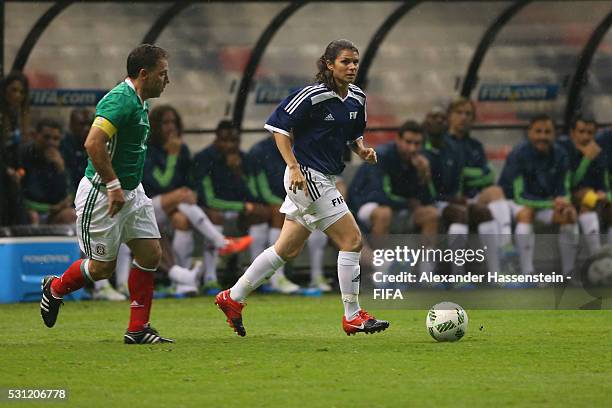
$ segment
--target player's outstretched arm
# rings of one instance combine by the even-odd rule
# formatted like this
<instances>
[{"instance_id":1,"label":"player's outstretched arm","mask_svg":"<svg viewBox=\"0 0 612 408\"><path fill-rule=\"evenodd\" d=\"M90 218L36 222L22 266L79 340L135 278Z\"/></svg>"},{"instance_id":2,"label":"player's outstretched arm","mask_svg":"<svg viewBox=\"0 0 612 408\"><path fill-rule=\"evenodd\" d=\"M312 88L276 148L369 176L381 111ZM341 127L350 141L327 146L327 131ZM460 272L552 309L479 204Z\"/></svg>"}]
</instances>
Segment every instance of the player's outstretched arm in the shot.
<instances>
[{"instance_id":1,"label":"player's outstretched arm","mask_svg":"<svg viewBox=\"0 0 612 408\"><path fill-rule=\"evenodd\" d=\"M376 151L372 148L366 148L364 145L363 138L359 138L350 144L351 150L357 154L360 158L370 164L377 164L377 158Z\"/></svg>"},{"instance_id":2,"label":"player's outstretched arm","mask_svg":"<svg viewBox=\"0 0 612 408\"><path fill-rule=\"evenodd\" d=\"M108 214L112 217L121 210L125 202L125 198L115 172L112 167L111 159L106 148L106 144L109 138L105 131L97 127L92 126L86 139L84 146L91 160L94 167L104 183L107 185L107 189L109 201L109 209Z\"/></svg>"},{"instance_id":3,"label":"player's outstretched arm","mask_svg":"<svg viewBox=\"0 0 612 408\"><path fill-rule=\"evenodd\" d=\"M283 134L274 131L274 137L277 147L279 150L290 171L290 188L295 194L298 190L302 190L308 196L308 191L306 187L306 180L299 168L297 160L292 150L292 143L291 138Z\"/></svg>"}]
</instances>

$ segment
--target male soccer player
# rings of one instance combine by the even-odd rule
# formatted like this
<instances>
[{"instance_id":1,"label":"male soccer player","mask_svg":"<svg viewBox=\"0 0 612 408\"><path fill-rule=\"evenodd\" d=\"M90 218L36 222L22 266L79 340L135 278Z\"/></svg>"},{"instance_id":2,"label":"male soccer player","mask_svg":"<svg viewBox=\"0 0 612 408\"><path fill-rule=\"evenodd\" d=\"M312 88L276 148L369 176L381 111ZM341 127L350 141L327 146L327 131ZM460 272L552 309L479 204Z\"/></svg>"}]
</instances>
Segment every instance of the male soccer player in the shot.
<instances>
[{"instance_id":1,"label":"male soccer player","mask_svg":"<svg viewBox=\"0 0 612 408\"><path fill-rule=\"evenodd\" d=\"M512 210L517 222L515 232L516 245L520 256L521 271L525 275L534 273L533 257L535 248L535 236L533 232L533 221L549 224L553 223L559 225L559 245L563 275L570 276L576 256L578 232L576 222L576 211L569 201L569 168L567 154L559 145L554 143L555 133L554 125L549 115L537 115L531 119L527 132L528 140L519 143L508 156L498 184L503 187L506 196L513 199Z\"/></svg>"},{"instance_id":2,"label":"male soccer player","mask_svg":"<svg viewBox=\"0 0 612 408\"><path fill-rule=\"evenodd\" d=\"M81 288L87 283L109 278L114 271L118 249L121 243L126 242L134 255L133 266L130 271L128 282L131 309L129 325L124 337L125 344L138 344L168 342L174 341L163 337L150 325L149 319L153 296L154 280L153 272L157 269L161 256L160 237L151 200L145 194L141 183L150 127L148 117L149 106L146 99L159 97L168 83L168 56L166 50L153 45L143 44L132 50L127 59L127 78L105 95L96 108L96 116L84 145L90 158L85 174L79 185L75 200L77 215L77 234L80 247L88 258L75 261L61 277L47 276L43 279L43 291L40 306L42 318L47 327L54 327L63 296Z\"/></svg>"},{"instance_id":3,"label":"male soccer player","mask_svg":"<svg viewBox=\"0 0 612 408\"><path fill-rule=\"evenodd\" d=\"M610 191L607 169L606 157L601 148L595 141L595 134L598 126L593 119L578 115L571 120L569 137L565 136L559 137L558 144L563 147L568 155L570 170L570 189L573 202L579 214L578 218L590 256L595 254L601 248L600 235L600 225L598 213L598 208L605 221L609 224L610 212L610 204L607 198Z\"/></svg>"},{"instance_id":4,"label":"male soccer player","mask_svg":"<svg viewBox=\"0 0 612 408\"><path fill-rule=\"evenodd\" d=\"M391 221L395 210L395 220L400 223L395 227L405 226L404 218L410 218L413 224L427 234L436 234L438 227L438 219L436 207L430 206L437 195L433 184L428 160L421 153L423 142L423 132L421 126L413 121L407 121L400 129L395 140L377 148L378 163L376 166L380 173L380 183L358 186L369 178L363 180L357 179L351 184L352 190L350 201L361 201L357 213L358 219L365 225L371 228L374 235L388 234L392 229ZM375 197L368 197L367 201L362 200L369 195L368 190L380 193ZM399 216L400 212L407 217ZM396 231L403 233L410 231Z\"/></svg>"},{"instance_id":5,"label":"male soccer player","mask_svg":"<svg viewBox=\"0 0 612 408\"><path fill-rule=\"evenodd\" d=\"M432 205L437 195L431 176L430 162L421 154L424 138L422 126L410 119L402 125L395 140L377 148L378 164L373 167L366 164L361 165L351 184L349 192L349 205L357 215L357 219L365 226L369 228L373 236L380 236L391 233L406 233L421 232L423 244L429 246L434 244L438 230L438 210ZM436 265L421 262L420 271L433 271Z\"/></svg>"},{"instance_id":6,"label":"male soccer player","mask_svg":"<svg viewBox=\"0 0 612 408\"><path fill-rule=\"evenodd\" d=\"M494 174L486 158L483 144L469 135L476 115L474 101L459 97L450 103L447 110L448 130L442 138L436 138L428 151L428 157L431 162L439 161L440 174L433 174L439 198L438 206L442 209L442 217L448 229L450 247L456 249L462 248L467 244L468 222L472 229L477 229L483 245L488 247L487 256L487 263L490 271L501 271L499 246L510 243L511 236L511 217L510 210L501 188L491 185L494 181ZM463 273L463 268L453 264L454 273ZM444 124L439 121L439 127Z\"/></svg>"},{"instance_id":7,"label":"male soccer player","mask_svg":"<svg viewBox=\"0 0 612 408\"><path fill-rule=\"evenodd\" d=\"M230 120L222 120L218 123L213 144L204 149L193 157L193 172L194 182L197 188L199 204L204 207L206 214L221 234L225 220L236 218L239 229L246 229L252 225L267 222L270 217L270 209L259 201L254 187L250 182L251 165L248 158L240 149L240 130ZM218 282L216 270L219 252L214 248L206 248L204 259L204 290L206 294L215 295L220 292L221 288Z\"/></svg>"},{"instance_id":8,"label":"male soccer player","mask_svg":"<svg viewBox=\"0 0 612 408\"><path fill-rule=\"evenodd\" d=\"M72 196L68 188L67 175L65 163L60 153L59 148L61 137L61 126L57 122L47 119L43 119L37 124L36 132L33 142L22 145L19 150L19 165L24 172L21 184L31 223L36 224L70 224L74 222L75 216L74 210L71 205Z\"/></svg>"}]
</instances>

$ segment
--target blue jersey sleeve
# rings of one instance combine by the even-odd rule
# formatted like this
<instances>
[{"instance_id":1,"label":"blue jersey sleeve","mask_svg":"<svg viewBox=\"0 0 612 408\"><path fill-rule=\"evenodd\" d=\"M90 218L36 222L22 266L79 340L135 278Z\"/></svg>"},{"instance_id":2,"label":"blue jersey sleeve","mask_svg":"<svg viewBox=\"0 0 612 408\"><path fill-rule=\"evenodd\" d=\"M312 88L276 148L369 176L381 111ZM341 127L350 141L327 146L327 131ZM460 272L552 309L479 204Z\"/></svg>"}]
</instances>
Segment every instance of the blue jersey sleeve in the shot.
<instances>
[{"instance_id":1,"label":"blue jersey sleeve","mask_svg":"<svg viewBox=\"0 0 612 408\"><path fill-rule=\"evenodd\" d=\"M517 154L515 149L508 155L505 164L498 181L498 184L502 189L506 198L510 199L514 199L514 188L513 183L515 179L519 175L518 164L518 159Z\"/></svg>"},{"instance_id":2,"label":"blue jersey sleeve","mask_svg":"<svg viewBox=\"0 0 612 408\"><path fill-rule=\"evenodd\" d=\"M571 183L569 169L570 171L569 159L566 153L559 148L559 153L561 153L559 157L560 164L560 168L559 173L555 179L555 185L554 196L557 197L561 196L565 196L570 199L569 195L571 189L570 185Z\"/></svg>"},{"instance_id":3,"label":"blue jersey sleeve","mask_svg":"<svg viewBox=\"0 0 612 408\"><path fill-rule=\"evenodd\" d=\"M207 153L206 149L195 156L192 162L192 180L196 188L197 195L199 205L206 205L206 198L203 181L209 175L212 168L212 160Z\"/></svg>"},{"instance_id":4,"label":"blue jersey sleeve","mask_svg":"<svg viewBox=\"0 0 612 408\"><path fill-rule=\"evenodd\" d=\"M271 132L277 132L289 136L292 129L296 127L307 118L311 109L311 101L310 96L322 88L319 86L307 86L291 94L280 103L275 110L267 120L264 127Z\"/></svg>"},{"instance_id":5,"label":"blue jersey sleeve","mask_svg":"<svg viewBox=\"0 0 612 408\"><path fill-rule=\"evenodd\" d=\"M367 114L365 101L361 108L358 112L357 117L357 123L354 130L351 141L359 140L357 139L363 138L367 122Z\"/></svg>"}]
</instances>

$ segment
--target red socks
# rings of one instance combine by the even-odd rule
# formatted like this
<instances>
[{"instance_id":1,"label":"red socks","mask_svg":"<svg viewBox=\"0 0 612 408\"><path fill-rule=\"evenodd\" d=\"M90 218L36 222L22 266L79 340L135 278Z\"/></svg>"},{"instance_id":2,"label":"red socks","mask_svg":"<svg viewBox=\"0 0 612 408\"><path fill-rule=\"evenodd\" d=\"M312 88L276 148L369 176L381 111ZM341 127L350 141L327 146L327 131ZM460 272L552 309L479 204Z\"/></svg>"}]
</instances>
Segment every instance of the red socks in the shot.
<instances>
[{"instance_id":1,"label":"red socks","mask_svg":"<svg viewBox=\"0 0 612 408\"><path fill-rule=\"evenodd\" d=\"M145 271L133 265L129 273L128 284L130 295L130 319L128 331L141 331L149 321L154 289L154 275L152 271ZM86 272L86 260L77 260L69 267L59 279L55 279L51 285L52 294L57 297L62 297L83 287L90 278Z\"/></svg>"},{"instance_id":2,"label":"red socks","mask_svg":"<svg viewBox=\"0 0 612 408\"><path fill-rule=\"evenodd\" d=\"M130 318L128 331L141 331L149 321L154 289L154 274L150 271L145 271L133 265L129 273L128 286L130 294Z\"/></svg>"},{"instance_id":3,"label":"red socks","mask_svg":"<svg viewBox=\"0 0 612 408\"><path fill-rule=\"evenodd\" d=\"M74 262L64 273L59 279L55 279L51 284L51 288L52 294L56 297L62 297L83 287L89 279L82 269L82 264L85 260L81 259Z\"/></svg>"}]
</instances>

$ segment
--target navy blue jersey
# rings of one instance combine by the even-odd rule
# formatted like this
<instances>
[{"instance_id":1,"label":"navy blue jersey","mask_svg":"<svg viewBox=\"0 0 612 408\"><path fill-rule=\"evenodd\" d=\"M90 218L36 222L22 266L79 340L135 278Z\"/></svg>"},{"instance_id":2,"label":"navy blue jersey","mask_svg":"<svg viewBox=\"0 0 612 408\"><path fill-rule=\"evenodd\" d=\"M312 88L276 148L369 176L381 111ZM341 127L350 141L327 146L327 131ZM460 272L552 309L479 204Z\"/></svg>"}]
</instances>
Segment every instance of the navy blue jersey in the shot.
<instances>
[{"instance_id":1,"label":"navy blue jersey","mask_svg":"<svg viewBox=\"0 0 612 408\"><path fill-rule=\"evenodd\" d=\"M363 163L356 172L349 186L348 192L347 203L352 212L357 213L360 207L369 202L373 202L386 205L388 199L383 190L381 169L377 166Z\"/></svg>"},{"instance_id":2,"label":"navy blue jersey","mask_svg":"<svg viewBox=\"0 0 612 408\"><path fill-rule=\"evenodd\" d=\"M178 155L169 155L165 149L161 146L150 144L148 147L144 167L142 184L148 197L152 197L175 190L181 187L191 187L190 178L191 166L190 153L188 147L184 144L182 144Z\"/></svg>"},{"instance_id":3,"label":"navy blue jersey","mask_svg":"<svg viewBox=\"0 0 612 408\"><path fill-rule=\"evenodd\" d=\"M193 160L193 178L198 194L198 204L214 209L232 211L243 211L245 202L258 202L255 189L251 181L252 167L247 156L243 152L239 153L242 160L241 171L236 172L227 166L225 157L214 144L196 154Z\"/></svg>"},{"instance_id":4,"label":"navy blue jersey","mask_svg":"<svg viewBox=\"0 0 612 408\"><path fill-rule=\"evenodd\" d=\"M32 143L20 146L19 166L25 170L25 175L21 180L21 184L26 206L30 209L44 212L48 211L48 206L59 203L67 197L68 193L68 174L65 170L61 172L51 163L46 160L43 153L36 149Z\"/></svg>"},{"instance_id":5,"label":"navy blue jersey","mask_svg":"<svg viewBox=\"0 0 612 408\"><path fill-rule=\"evenodd\" d=\"M341 173L345 166L342 159L344 149L346 145L362 137L366 124L366 94L353 84L349 85L348 95L344 100L322 83L304 87L292 93L284 100L280 104L268 119L265 126L268 131L281 133L287 136L293 135L293 152L298 162L303 165L328 175L336 175Z\"/></svg>"},{"instance_id":6,"label":"navy blue jersey","mask_svg":"<svg viewBox=\"0 0 612 408\"><path fill-rule=\"evenodd\" d=\"M568 136L564 135L558 138L557 143L564 149L568 156L570 176L570 185L572 192L582 188L591 188L598 191L608 192L609 188L606 159L603 151L591 161L583 155L581 151L577 149L571 139Z\"/></svg>"},{"instance_id":7,"label":"navy blue jersey","mask_svg":"<svg viewBox=\"0 0 612 408\"><path fill-rule=\"evenodd\" d=\"M64 160L66 171L68 172L71 184L70 187L72 191L76 191L81 180L85 173L85 170L87 166L88 155L84 147L84 142L77 140L77 138L68 132L62 140L60 146L60 151Z\"/></svg>"},{"instance_id":8,"label":"navy blue jersey","mask_svg":"<svg viewBox=\"0 0 612 408\"><path fill-rule=\"evenodd\" d=\"M419 177L416 168L410 163L406 163L400 156L395 142L390 142L377 148L378 165L382 178L382 187L385 197L384 202L378 202L381 204L388 205L397 209L406 208L410 199L417 200L422 204L431 204L436 196L436 192L432 182L423 182Z\"/></svg>"},{"instance_id":9,"label":"navy blue jersey","mask_svg":"<svg viewBox=\"0 0 612 408\"><path fill-rule=\"evenodd\" d=\"M534 208L552 208L555 197L564 196L569 197L569 165L567 155L563 149L555 143L548 153L542 153L535 149L529 141L523 141L515 147L508 156L498 184L503 188L506 197L513 199L516 203Z\"/></svg>"},{"instance_id":10,"label":"navy blue jersey","mask_svg":"<svg viewBox=\"0 0 612 408\"><path fill-rule=\"evenodd\" d=\"M448 201L462 195L462 162L457 157L453 150L443 142L440 149L431 147L423 152L430 163L433 184L437 193L436 199L440 201Z\"/></svg>"},{"instance_id":11,"label":"navy blue jersey","mask_svg":"<svg viewBox=\"0 0 612 408\"><path fill-rule=\"evenodd\" d=\"M494 173L486 158L484 148L481 142L467 135L461 138L458 138L448 133L444 137L445 148L449 149L449 153L453 155L461 167L461 172L454 177L461 177L462 194L469 198L476 196L483 188L494 184Z\"/></svg>"},{"instance_id":12,"label":"navy blue jersey","mask_svg":"<svg viewBox=\"0 0 612 408\"><path fill-rule=\"evenodd\" d=\"M275 141L273 137L269 137L254 145L248 153L249 160L252 165L253 171L252 175L255 179L255 184L257 187L258 196L265 202L269 204L282 204L286 194L283 181L286 164L276 145Z\"/></svg>"},{"instance_id":13,"label":"navy blue jersey","mask_svg":"<svg viewBox=\"0 0 612 408\"><path fill-rule=\"evenodd\" d=\"M598 132L596 137L596 141L602 149L602 153L604 154L604 159L607 164L608 173L612 172L612 128L605 128Z\"/></svg>"}]
</instances>

